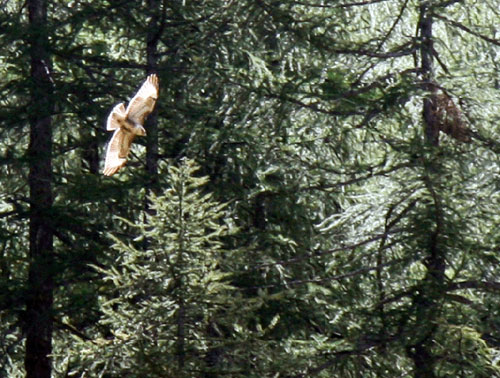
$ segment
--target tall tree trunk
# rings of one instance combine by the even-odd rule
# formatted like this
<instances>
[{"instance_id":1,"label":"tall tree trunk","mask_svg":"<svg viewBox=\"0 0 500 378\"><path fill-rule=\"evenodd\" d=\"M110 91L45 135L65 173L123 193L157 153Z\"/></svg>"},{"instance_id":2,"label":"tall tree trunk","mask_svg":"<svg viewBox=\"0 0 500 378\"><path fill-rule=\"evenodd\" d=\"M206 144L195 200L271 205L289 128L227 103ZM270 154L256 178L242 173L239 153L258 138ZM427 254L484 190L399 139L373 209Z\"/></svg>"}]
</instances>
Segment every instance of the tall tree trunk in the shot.
<instances>
[{"instance_id":1,"label":"tall tree trunk","mask_svg":"<svg viewBox=\"0 0 500 378\"><path fill-rule=\"evenodd\" d=\"M425 134L428 143L435 146L439 145L439 129L436 117L436 87L433 80L433 54L434 50L433 43L433 33L432 29L433 23L432 15L427 1L422 1L420 8L420 18L419 25L421 48L421 67L423 82L423 89L427 91L429 95L423 100L423 116L425 123Z\"/></svg>"},{"instance_id":2,"label":"tall tree trunk","mask_svg":"<svg viewBox=\"0 0 500 378\"><path fill-rule=\"evenodd\" d=\"M166 13L166 5L161 3L161 0L147 0L148 9L150 13L146 45L147 74L157 73L157 58L158 42L164 28ZM155 108L146 120L145 124L146 132L146 169L148 176L146 180L146 194L154 193L158 194L158 153L159 149L158 144L158 127L157 122L158 120L157 103ZM150 214L154 211L150 207L150 201L147 196L144 200L144 211ZM149 242L148 238L144 238L143 247L146 249ZM162 84L160 81L160 93ZM143 219L146 220L146 214Z\"/></svg>"},{"instance_id":3,"label":"tall tree trunk","mask_svg":"<svg viewBox=\"0 0 500 378\"><path fill-rule=\"evenodd\" d=\"M427 215L432 221L432 228L426 237L423 248L427 251L427 255L423 262L427 270L427 274L421 282L421 286L413 300L416 315L415 320L414 340L412 344L407 346L407 353L414 363L414 376L418 378L435 378L434 370L437 359L432 350L437 329L436 320L439 316L441 299L443 295L443 290L445 266L444 250L440 242L443 224L443 215L439 195L436 191L431 177L425 176L424 181L426 186L434 201ZM439 143L439 127L436 112L436 100L437 88L434 82L433 61L434 50L433 45L433 34L432 30L433 22L431 11L427 1L422 1L420 8L420 16L419 25L421 48L420 48L423 88L428 94L423 102L423 112L426 140L428 144L437 147ZM432 165L429 170L433 170Z\"/></svg>"},{"instance_id":4,"label":"tall tree trunk","mask_svg":"<svg viewBox=\"0 0 500 378\"><path fill-rule=\"evenodd\" d=\"M146 51L148 73L157 73L157 58L158 42L164 28L166 13L166 5L160 0L148 0L147 2L150 13L148 28ZM153 191L158 183L158 127L157 125L158 113L156 107L146 121L147 138L146 161L146 169L149 176L147 184L148 191Z\"/></svg>"},{"instance_id":5,"label":"tall tree trunk","mask_svg":"<svg viewBox=\"0 0 500 378\"><path fill-rule=\"evenodd\" d=\"M52 349L52 312L54 283L53 278L53 237L50 225L50 211L53 203L52 192L52 143L51 114L53 113L52 80L50 76L50 65L48 57L47 14L47 5L45 0L27 0L30 28L31 80L30 136L28 151L30 168L28 177L30 192L29 258L28 289L26 300L25 332L26 336L25 365L26 377L47 378L51 377L51 365L50 356Z\"/></svg>"}]
</instances>

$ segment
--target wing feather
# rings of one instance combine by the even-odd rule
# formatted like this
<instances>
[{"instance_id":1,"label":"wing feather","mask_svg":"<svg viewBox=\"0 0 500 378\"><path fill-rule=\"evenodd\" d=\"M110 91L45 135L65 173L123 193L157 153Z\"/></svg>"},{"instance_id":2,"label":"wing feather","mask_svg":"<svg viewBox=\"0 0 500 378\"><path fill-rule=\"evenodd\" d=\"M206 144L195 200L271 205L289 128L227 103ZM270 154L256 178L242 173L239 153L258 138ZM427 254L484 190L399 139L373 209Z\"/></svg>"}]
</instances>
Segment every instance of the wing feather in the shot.
<instances>
[{"instance_id":1,"label":"wing feather","mask_svg":"<svg viewBox=\"0 0 500 378\"><path fill-rule=\"evenodd\" d=\"M108 117L106 124L107 130L115 130L107 147L103 174L109 176L113 175L126 164L131 145L134 139L136 134L128 130L130 126L128 121L142 125L146 117L153 111L158 95L159 86L158 77L154 74L148 76L148 77L139 90L129 103L126 109L123 103L116 105Z\"/></svg>"},{"instance_id":2,"label":"wing feather","mask_svg":"<svg viewBox=\"0 0 500 378\"><path fill-rule=\"evenodd\" d=\"M126 110L123 102L114 107L111 113L109 114L106 127L108 131L114 130L120 128L121 123L122 123L126 116Z\"/></svg>"},{"instance_id":3,"label":"wing feather","mask_svg":"<svg viewBox=\"0 0 500 378\"><path fill-rule=\"evenodd\" d=\"M129 119L142 125L143 125L145 119L153 110L158 97L159 83L157 75L153 74L148 76L148 77L139 90L129 103L126 112Z\"/></svg>"},{"instance_id":4,"label":"wing feather","mask_svg":"<svg viewBox=\"0 0 500 378\"><path fill-rule=\"evenodd\" d=\"M119 169L125 165L127 161L127 157L130 150L131 144L135 136L135 135L129 132L119 128L115 130L115 131L108 145L107 150L105 161L105 166L103 171L103 175L110 176L116 173Z\"/></svg>"}]
</instances>

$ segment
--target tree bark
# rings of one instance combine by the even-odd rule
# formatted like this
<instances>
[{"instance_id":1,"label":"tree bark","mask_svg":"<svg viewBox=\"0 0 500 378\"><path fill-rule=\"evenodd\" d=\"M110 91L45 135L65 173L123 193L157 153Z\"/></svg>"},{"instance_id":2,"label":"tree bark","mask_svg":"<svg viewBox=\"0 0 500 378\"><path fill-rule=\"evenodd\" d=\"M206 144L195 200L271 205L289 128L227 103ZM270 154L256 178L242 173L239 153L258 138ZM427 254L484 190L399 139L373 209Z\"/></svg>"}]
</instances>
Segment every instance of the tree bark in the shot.
<instances>
[{"instance_id":1,"label":"tree bark","mask_svg":"<svg viewBox=\"0 0 500 378\"><path fill-rule=\"evenodd\" d=\"M157 73L157 58L158 42L164 28L166 14L165 13L165 3L162 7L162 1L158 0L148 0L147 4L150 11L150 17L148 27L146 50L147 65L148 69L148 74ZM157 125L158 113L156 107L146 121L147 138L146 159L146 169L149 177L147 185L148 191L154 191L158 183L158 127Z\"/></svg>"},{"instance_id":2,"label":"tree bark","mask_svg":"<svg viewBox=\"0 0 500 378\"><path fill-rule=\"evenodd\" d=\"M427 142L434 146L438 146L439 142L439 129L436 117L436 87L433 81L433 37L432 32L433 22L432 15L429 9L427 1L422 1L420 8L420 18L419 25L421 48L420 47L421 57L421 67L423 82L423 89L427 91L428 95L423 102L423 116L425 123L425 133Z\"/></svg>"},{"instance_id":3,"label":"tree bark","mask_svg":"<svg viewBox=\"0 0 500 378\"><path fill-rule=\"evenodd\" d=\"M29 266L24 329L26 337L25 352L25 360L26 378L49 378L51 374L52 330L52 312L54 283L53 239L49 214L53 204L52 189L52 139L51 116L53 112L52 85L48 55L47 16L47 5L45 0L28 0L27 5L30 29L31 81L30 140L28 148L29 164L30 211L29 226Z\"/></svg>"},{"instance_id":4,"label":"tree bark","mask_svg":"<svg viewBox=\"0 0 500 378\"><path fill-rule=\"evenodd\" d=\"M418 378L431 378L435 377L434 369L438 358L433 354L432 350L434 339L438 326L436 321L439 317L441 299L443 295L444 274L445 268L444 250L440 242L443 222L443 217L439 195L436 191L430 177L424 177L425 184L433 199L432 207L427 215L432 218L432 228L426 236L423 247L427 252L427 256L423 262L427 270L426 276L422 281L413 302L415 313L415 328L413 332L413 342L406 349L407 354L414 362L414 376ZM422 1L420 7L420 18L419 23L420 41L421 69L423 82L422 87L428 94L423 102L423 116L425 128L426 143L436 147L439 145L439 124L437 116L437 88L434 82L433 59L434 53L432 28L433 24L432 13L427 1ZM428 168L433 171L433 166Z\"/></svg>"}]
</instances>

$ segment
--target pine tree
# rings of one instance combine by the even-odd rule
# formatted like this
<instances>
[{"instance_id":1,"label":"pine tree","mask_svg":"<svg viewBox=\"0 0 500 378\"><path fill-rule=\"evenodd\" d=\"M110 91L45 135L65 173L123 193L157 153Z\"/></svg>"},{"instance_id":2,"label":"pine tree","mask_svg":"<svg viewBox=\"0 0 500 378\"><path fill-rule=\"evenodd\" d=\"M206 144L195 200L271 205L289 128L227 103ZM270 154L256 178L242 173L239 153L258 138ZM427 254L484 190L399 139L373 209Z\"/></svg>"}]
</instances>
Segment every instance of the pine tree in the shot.
<instances>
[{"instance_id":1,"label":"pine tree","mask_svg":"<svg viewBox=\"0 0 500 378\"><path fill-rule=\"evenodd\" d=\"M114 266L97 269L102 273L104 281L112 283L113 298L106 295L101 296L103 316L98 329L108 329L109 335L85 344L77 352L83 358L72 368L92 374L101 374L105 372L110 376L187 377L213 371L222 367L218 350L223 343L223 329L227 326L224 319L237 308L230 295L234 289L229 282L230 274L224 270L225 260L233 258L235 251L224 251L222 240L233 231L226 205L218 204L205 189L208 179L197 174L199 168L192 160L186 160L177 168L172 166L167 169L169 186L161 195L149 194L150 211L145 212L144 220L137 222L121 219L132 227L134 239L126 240L113 236L114 248L118 253Z\"/></svg>"},{"instance_id":2,"label":"pine tree","mask_svg":"<svg viewBox=\"0 0 500 378\"><path fill-rule=\"evenodd\" d=\"M215 347L193 357L188 337L192 319L186 306L185 327L178 327L178 316L164 315L171 323L170 368L186 373L194 365L207 375L225 372L234 376L496 376L499 350L498 210L498 37L494 34L498 8L493 0L479 2L406 0L317 2L260 0L184 2L155 1L51 1L46 4L54 92L51 229L54 233L54 369L56 374L103 369L107 362L109 374L137 373L117 362L138 354L109 332L113 325L98 323L108 299L131 316L144 311L140 297L123 298L111 281L103 282L89 263L110 268L121 255L102 236L110 232L140 256L148 250L149 239L127 242L139 229L117 219L144 220L146 192L167 189L165 160L178 161L185 155L197 160L201 174L211 177L204 188L228 209L239 232L223 239L224 250L246 250L218 260L217 270L228 273L235 306L221 314L205 333ZM0 11L0 61L1 187L0 282L1 342L0 372L21 377L25 340L20 328L28 284L28 171L29 87L28 13L22 2L6 0ZM97 176L99 157L109 136L102 125L112 105L132 93L150 69L157 69L162 84L156 130L135 144L129 166L113 180ZM94 361L74 358L82 351L98 357ZM190 299L190 279L180 280ZM180 299L171 295L172 305L179 307ZM99 356L92 342L101 343ZM185 265L199 260L184 258ZM177 287L166 287L169 296Z\"/></svg>"}]
</instances>

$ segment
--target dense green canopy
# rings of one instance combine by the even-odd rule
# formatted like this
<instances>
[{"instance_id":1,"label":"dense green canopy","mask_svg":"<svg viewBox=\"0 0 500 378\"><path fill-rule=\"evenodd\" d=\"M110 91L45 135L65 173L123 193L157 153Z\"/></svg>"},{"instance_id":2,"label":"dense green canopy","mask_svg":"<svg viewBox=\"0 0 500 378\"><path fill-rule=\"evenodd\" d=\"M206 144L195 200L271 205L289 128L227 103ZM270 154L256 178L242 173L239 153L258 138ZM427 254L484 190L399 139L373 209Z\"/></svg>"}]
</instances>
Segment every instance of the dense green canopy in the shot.
<instances>
[{"instance_id":1,"label":"dense green canopy","mask_svg":"<svg viewBox=\"0 0 500 378\"><path fill-rule=\"evenodd\" d=\"M0 377L399 377L500 377L500 78L499 9L496 0L394 0L340 1L205 0L199 1L133 0L2 0L0 12ZM101 174L108 133L104 121L115 104L128 101L149 73L157 73L161 83L156 109L146 122L147 136L135 139L127 166L111 178Z\"/></svg>"}]
</instances>

